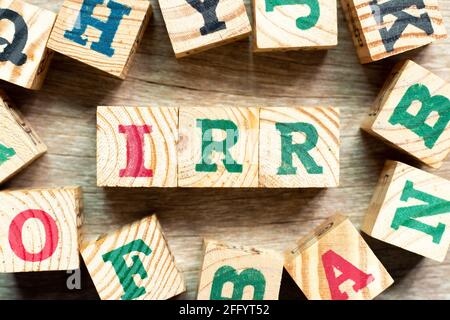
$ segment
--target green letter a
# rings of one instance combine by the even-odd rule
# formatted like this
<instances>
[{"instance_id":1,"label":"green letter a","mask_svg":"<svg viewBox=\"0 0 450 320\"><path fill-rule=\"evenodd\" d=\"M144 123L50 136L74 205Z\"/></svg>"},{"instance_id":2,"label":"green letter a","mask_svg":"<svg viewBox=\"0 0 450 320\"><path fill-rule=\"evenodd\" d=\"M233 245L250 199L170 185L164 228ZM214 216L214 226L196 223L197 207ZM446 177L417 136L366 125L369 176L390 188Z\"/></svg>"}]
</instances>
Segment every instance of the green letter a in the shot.
<instances>
[{"instance_id":1,"label":"green letter a","mask_svg":"<svg viewBox=\"0 0 450 320\"><path fill-rule=\"evenodd\" d=\"M0 145L0 165L7 161L8 160L17 153L15 151L13 148L9 148L1 144Z\"/></svg>"}]
</instances>

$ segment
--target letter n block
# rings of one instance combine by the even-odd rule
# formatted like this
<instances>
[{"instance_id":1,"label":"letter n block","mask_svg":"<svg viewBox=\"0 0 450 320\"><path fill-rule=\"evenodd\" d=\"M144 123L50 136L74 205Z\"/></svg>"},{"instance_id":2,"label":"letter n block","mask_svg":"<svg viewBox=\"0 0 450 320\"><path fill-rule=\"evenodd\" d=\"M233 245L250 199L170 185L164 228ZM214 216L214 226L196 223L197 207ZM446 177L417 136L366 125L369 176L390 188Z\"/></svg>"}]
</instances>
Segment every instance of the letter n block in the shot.
<instances>
[{"instance_id":1,"label":"letter n block","mask_svg":"<svg viewBox=\"0 0 450 320\"><path fill-rule=\"evenodd\" d=\"M243 0L158 0L167 29L176 57L178 58L202 51L241 39L247 37L251 31L251 27Z\"/></svg>"},{"instance_id":2,"label":"letter n block","mask_svg":"<svg viewBox=\"0 0 450 320\"><path fill-rule=\"evenodd\" d=\"M40 89L46 74L52 55L51 51L47 49L47 44L56 16L53 12L46 10L22 1L14 0L0 0L0 40L2 47L0 55L0 79L30 89Z\"/></svg>"},{"instance_id":3,"label":"letter n block","mask_svg":"<svg viewBox=\"0 0 450 320\"><path fill-rule=\"evenodd\" d=\"M450 243L450 181L396 161L387 161L376 188L362 228L364 232L373 237L404 249L440 262L444 260L448 251Z\"/></svg>"},{"instance_id":4,"label":"letter n block","mask_svg":"<svg viewBox=\"0 0 450 320\"><path fill-rule=\"evenodd\" d=\"M372 110L361 126L362 129L412 156L421 162L434 168L439 168L450 151L450 84L424 68L411 61L407 61L395 68L375 102Z\"/></svg>"},{"instance_id":5,"label":"letter n block","mask_svg":"<svg viewBox=\"0 0 450 320\"><path fill-rule=\"evenodd\" d=\"M145 0L65 0L59 13L48 44L49 48L122 79L126 77L131 62L142 37L152 12L150 2Z\"/></svg>"},{"instance_id":6,"label":"letter n block","mask_svg":"<svg viewBox=\"0 0 450 320\"><path fill-rule=\"evenodd\" d=\"M192 108L180 108L179 115L178 173L178 187L258 187L258 156L259 112L258 108L210 108L194 107Z\"/></svg>"},{"instance_id":7,"label":"letter n block","mask_svg":"<svg viewBox=\"0 0 450 320\"><path fill-rule=\"evenodd\" d=\"M177 187L177 154L176 147L178 139L178 108L126 107L105 107L97 108L97 185L113 187Z\"/></svg>"},{"instance_id":8,"label":"letter n block","mask_svg":"<svg viewBox=\"0 0 450 320\"><path fill-rule=\"evenodd\" d=\"M260 135L259 148L260 152L259 165L259 187L274 188L338 187L339 183L339 109L331 107L305 107L293 108L282 107L278 108L260 108Z\"/></svg>"},{"instance_id":9,"label":"letter n block","mask_svg":"<svg viewBox=\"0 0 450 320\"><path fill-rule=\"evenodd\" d=\"M447 37L445 26L438 4L438 0L341 0L342 7L344 11L350 31L352 35L359 59L361 63L369 63L375 61L426 45L438 39L443 39Z\"/></svg>"},{"instance_id":10,"label":"letter n block","mask_svg":"<svg viewBox=\"0 0 450 320\"><path fill-rule=\"evenodd\" d=\"M389 287L394 281L347 217L340 215L336 215L331 217L303 238L299 240L294 249L286 252L285 257L285 268L309 300L367 300L372 299Z\"/></svg>"},{"instance_id":11,"label":"letter n block","mask_svg":"<svg viewBox=\"0 0 450 320\"><path fill-rule=\"evenodd\" d=\"M82 221L81 211L82 207L82 200L81 187L68 187L56 189L40 189L9 191L0 191L0 272L18 272L41 271L72 270L79 268L79 234Z\"/></svg>"},{"instance_id":12,"label":"letter n block","mask_svg":"<svg viewBox=\"0 0 450 320\"><path fill-rule=\"evenodd\" d=\"M267 51L279 51L302 49L326 49L337 46L338 40L337 9L336 0L253 0L254 32L254 51L258 52Z\"/></svg>"},{"instance_id":13,"label":"letter n block","mask_svg":"<svg viewBox=\"0 0 450 320\"><path fill-rule=\"evenodd\" d=\"M283 270L283 258L276 253L269 251L262 251L257 249L240 247L211 240L204 240L204 258L202 266L197 300L278 300L282 274Z\"/></svg>"},{"instance_id":14,"label":"letter n block","mask_svg":"<svg viewBox=\"0 0 450 320\"><path fill-rule=\"evenodd\" d=\"M183 277L176 265L157 218L153 215L126 226L115 232L101 236L97 240L82 245L81 254L100 297L103 300L164 300L175 296L185 291L185 286Z\"/></svg>"}]
</instances>

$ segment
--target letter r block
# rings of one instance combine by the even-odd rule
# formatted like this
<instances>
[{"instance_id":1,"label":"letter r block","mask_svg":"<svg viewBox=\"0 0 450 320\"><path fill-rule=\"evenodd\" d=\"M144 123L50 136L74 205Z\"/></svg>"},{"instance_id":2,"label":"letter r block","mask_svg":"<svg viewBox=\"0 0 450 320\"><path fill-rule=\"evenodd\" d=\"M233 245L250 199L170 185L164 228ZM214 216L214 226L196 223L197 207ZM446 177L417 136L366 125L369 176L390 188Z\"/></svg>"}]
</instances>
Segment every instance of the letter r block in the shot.
<instances>
[{"instance_id":1,"label":"letter r block","mask_svg":"<svg viewBox=\"0 0 450 320\"><path fill-rule=\"evenodd\" d=\"M370 300L388 288L394 281L347 217L338 214L328 219L307 235L299 240L294 248L285 253L285 268L309 300Z\"/></svg>"},{"instance_id":2,"label":"letter r block","mask_svg":"<svg viewBox=\"0 0 450 320\"><path fill-rule=\"evenodd\" d=\"M176 266L174 258L167 243L157 217L153 215L126 226L112 233L104 235L93 241L84 243L80 251L89 273L101 299L106 300L165 300L180 294L186 290L183 276Z\"/></svg>"},{"instance_id":3,"label":"letter r block","mask_svg":"<svg viewBox=\"0 0 450 320\"><path fill-rule=\"evenodd\" d=\"M424 68L409 60L404 63L397 65L385 84L374 104L371 112L360 127L369 133L417 159L421 162L434 168L439 168L450 151L450 84Z\"/></svg>"}]
</instances>

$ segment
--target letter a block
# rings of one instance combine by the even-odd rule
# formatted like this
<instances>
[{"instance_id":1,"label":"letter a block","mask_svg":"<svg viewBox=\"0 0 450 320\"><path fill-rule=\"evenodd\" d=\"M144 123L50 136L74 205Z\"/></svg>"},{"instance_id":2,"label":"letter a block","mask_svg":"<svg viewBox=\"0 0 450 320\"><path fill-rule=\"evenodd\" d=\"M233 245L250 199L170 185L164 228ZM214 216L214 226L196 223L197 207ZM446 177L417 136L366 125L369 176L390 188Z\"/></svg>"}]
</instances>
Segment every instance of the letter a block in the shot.
<instances>
[{"instance_id":1,"label":"letter a block","mask_svg":"<svg viewBox=\"0 0 450 320\"><path fill-rule=\"evenodd\" d=\"M239 247L215 241L204 240L204 258L200 278L198 293L198 300L278 300L282 274L283 270L283 258L275 252Z\"/></svg>"},{"instance_id":2,"label":"letter a block","mask_svg":"<svg viewBox=\"0 0 450 320\"><path fill-rule=\"evenodd\" d=\"M176 265L157 218L153 215L125 227L113 233L101 236L98 240L82 245L81 253L94 284L102 300L161 300L168 299L185 291L185 286L183 277Z\"/></svg>"},{"instance_id":3,"label":"letter a block","mask_svg":"<svg viewBox=\"0 0 450 320\"><path fill-rule=\"evenodd\" d=\"M176 57L178 58L202 51L241 39L247 37L251 31L251 27L243 0L158 0L168 32Z\"/></svg>"},{"instance_id":4,"label":"letter a block","mask_svg":"<svg viewBox=\"0 0 450 320\"><path fill-rule=\"evenodd\" d=\"M309 300L368 300L372 299L389 287L394 281L347 217L340 215L335 215L316 228L310 234L299 240L295 248L285 253L285 268Z\"/></svg>"},{"instance_id":5,"label":"letter a block","mask_svg":"<svg viewBox=\"0 0 450 320\"><path fill-rule=\"evenodd\" d=\"M178 169L178 187L258 187L258 157L259 113L257 108L205 108L195 107L193 108L180 108L179 119Z\"/></svg>"},{"instance_id":6,"label":"letter a block","mask_svg":"<svg viewBox=\"0 0 450 320\"><path fill-rule=\"evenodd\" d=\"M429 71L411 61L408 61L401 65L397 66L382 90L375 103L372 111L362 125L362 129L414 157L423 163L434 168L439 168L450 151L450 85L440 78Z\"/></svg>"},{"instance_id":7,"label":"letter a block","mask_svg":"<svg viewBox=\"0 0 450 320\"><path fill-rule=\"evenodd\" d=\"M130 64L142 37L152 12L150 2L145 0L65 0L60 11L48 44L49 48L122 79L126 77Z\"/></svg>"},{"instance_id":8,"label":"letter a block","mask_svg":"<svg viewBox=\"0 0 450 320\"><path fill-rule=\"evenodd\" d=\"M14 0L0 0L0 42L2 47L0 55L0 79L30 89L40 89L44 80L52 54L46 47L56 16L53 12L46 10L40 8L22 1Z\"/></svg>"},{"instance_id":9,"label":"letter a block","mask_svg":"<svg viewBox=\"0 0 450 320\"><path fill-rule=\"evenodd\" d=\"M82 222L81 210L82 206L81 187L68 187L57 189L43 189L8 191L0 191L0 272L19 272L40 271L73 270L79 268L79 233Z\"/></svg>"},{"instance_id":10,"label":"letter a block","mask_svg":"<svg viewBox=\"0 0 450 320\"><path fill-rule=\"evenodd\" d=\"M267 51L306 49L326 49L337 46L338 40L337 9L336 0L253 0L254 31L254 51L258 52Z\"/></svg>"},{"instance_id":11,"label":"letter a block","mask_svg":"<svg viewBox=\"0 0 450 320\"><path fill-rule=\"evenodd\" d=\"M440 262L444 261L450 245L450 181L433 175L402 163L393 161L387 161L376 188L362 228L364 232L373 237L404 249Z\"/></svg>"},{"instance_id":12,"label":"letter a block","mask_svg":"<svg viewBox=\"0 0 450 320\"><path fill-rule=\"evenodd\" d=\"M178 139L178 108L127 107L98 107L97 112L97 186L146 187L177 187L177 152L176 147Z\"/></svg>"},{"instance_id":13,"label":"letter a block","mask_svg":"<svg viewBox=\"0 0 450 320\"><path fill-rule=\"evenodd\" d=\"M447 37L445 26L438 4L438 0L341 0L342 7L344 11L354 42L360 62L364 64L379 60L426 45L438 39L443 39Z\"/></svg>"},{"instance_id":14,"label":"letter a block","mask_svg":"<svg viewBox=\"0 0 450 320\"><path fill-rule=\"evenodd\" d=\"M260 151L259 166L259 187L274 188L336 187L339 185L339 110L331 107L297 108L264 108L260 109L260 138L259 147Z\"/></svg>"}]
</instances>

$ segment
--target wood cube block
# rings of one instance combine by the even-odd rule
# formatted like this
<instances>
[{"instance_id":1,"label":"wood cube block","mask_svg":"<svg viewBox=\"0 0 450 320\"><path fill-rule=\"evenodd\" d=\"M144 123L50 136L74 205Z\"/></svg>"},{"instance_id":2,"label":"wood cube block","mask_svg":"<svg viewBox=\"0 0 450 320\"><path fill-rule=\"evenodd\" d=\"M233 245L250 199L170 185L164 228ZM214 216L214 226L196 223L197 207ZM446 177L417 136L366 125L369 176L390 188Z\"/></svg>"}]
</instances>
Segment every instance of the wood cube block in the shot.
<instances>
[{"instance_id":1,"label":"wood cube block","mask_svg":"<svg viewBox=\"0 0 450 320\"><path fill-rule=\"evenodd\" d=\"M373 237L404 249L440 262L444 260L448 251L450 243L450 181L396 161L387 161L379 180L369 207L362 229L366 233Z\"/></svg>"},{"instance_id":2,"label":"wood cube block","mask_svg":"<svg viewBox=\"0 0 450 320\"><path fill-rule=\"evenodd\" d=\"M339 136L339 109L331 107L305 107L293 108L282 107L278 108L260 108L260 135L259 148L260 152L259 165L259 186L269 188L294 188L317 187L337 187L339 183L339 149L340 145Z\"/></svg>"},{"instance_id":3,"label":"wood cube block","mask_svg":"<svg viewBox=\"0 0 450 320\"><path fill-rule=\"evenodd\" d=\"M40 89L48 69L48 66L52 56L52 52L47 49L47 43L57 15L52 12L19 0L0 0L0 19L2 22L0 25L0 41L2 48L0 55L0 79L30 89Z\"/></svg>"},{"instance_id":4,"label":"wood cube block","mask_svg":"<svg viewBox=\"0 0 450 320\"><path fill-rule=\"evenodd\" d=\"M375 61L426 45L438 39L443 39L447 37L445 26L438 4L438 0L341 0L341 4L345 14L350 31L352 35L359 59L362 64L369 63Z\"/></svg>"},{"instance_id":5,"label":"wood cube block","mask_svg":"<svg viewBox=\"0 0 450 320\"><path fill-rule=\"evenodd\" d=\"M94 284L102 300L161 300L168 299L185 291L185 286L183 277L175 264L174 258L167 243L157 217L153 215L122 228L116 232L101 236L95 241L82 245L81 253Z\"/></svg>"},{"instance_id":6,"label":"wood cube block","mask_svg":"<svg viewBox=\"0 0 450 320\"><path fill-rule=\"evenodd\" d=\"M281 256L276 253L269 251L263 251L252 248L245 248L210 240L204 240L204 258L202 266L197 300L278 300L282 274L283 270L283 260Z\"/></svg>"},{"instance_id":7,"label":"wood cube block","mask_svg":"<svg viewBox=\"0 0 450 320\"><path fill-rule=\"evenodd\" d=\"M81 211L82 207L82 200L81 187L68 187L55 189L32 189L0 192L0 272L20 272L39 271L72 270L79 268L79 234L82 221Z\"/></svg>"},{"instance_id":8,"label":"wood cube block","mask_svg":"<svg viewBox=\"0 0 450 320\"><path fill-rule=\"evenodd\" d=\"M97 112L97 186L146 187L177 187L177 151L176 146L178 139L178 108L127 107L98 107Z\"/></svg>"},{"instance_id":9,"label":"wood cube block","mask_svg":"<svg viewBox=\"0 0 450 320\"><path fill-rule=\"evenodd\" d=\"M145 0L64 0L48 44L49 48L115 76L124 79L129 69L130 65L144 32L152 12L150 2Z\"/></svg>"},{"instance_id":10,"label":"wood cube block","mask_svg":"<svg viewBox=\"0 0 450 320\"><path fill-rule=\"evenodd\" d=\"M267 51L307 49L326 49L337 46L338 40L337 9L336 0L253 0L253 15L254 19L253 40L253 47L254 51L259 52Z\"/></svg>"},{"instance_id":11,"label":"wood cube block","mask_svg":"<svg viewBox=\"0 0 450 320\"><path fill-rule=\"evenodd\" d=\"M19 113L12 108L12 103L3 91L0 90L0 184L10 178L19 171L27 166L47 151L47 146L43 143L29 124Z\"/></svg>"},{"instance_id":12,"label":"wood cube block","mask_svg":"<svg viewBox=\"0 0 450 320\"><path fill-rule=\"evenodd\" d=\"M450 150L450 84L424 68L411 61L407 61L397 66L391 76L389 77L374 104L373 109L361 126L362 129L414 157L423 163L434 168L439 168Z\"/></svg>"},{"instance_id":13,"label":"wood cube block","mask_svg":"<svg viewBox=\"0 0 450 320\"><path fill-rule=\"evenodd\" d=\"M193 107L191 108L180 108L179 113L178 175L178 187L258 187L258 157L259 113L257 108L209 108Z\"/></svg>"},{"instance_id":14,"label":"wood cube block","mask_svg":"<svg viewBox=\"0 0 450 320\"><path fill-rule=\"evenodd\" d=\"M202 51L241 39L247 37L251 31L251 27L243 0L158 0L167 29L176 57L178 58Z\"/></svg>"},{"instance_id":15,"label":"wood cube block","mask_svg":"<svg viewBox=\"0 0 450 320\"><path fill-rule=\"evenodd\" d=\"M312 232L298 241L296 248L285 253L285 268L309 300L364 300L372 299L389 287L394 282L391 277L348 218L339 214L329 218Z\"/></svg>"}]
</instances>

